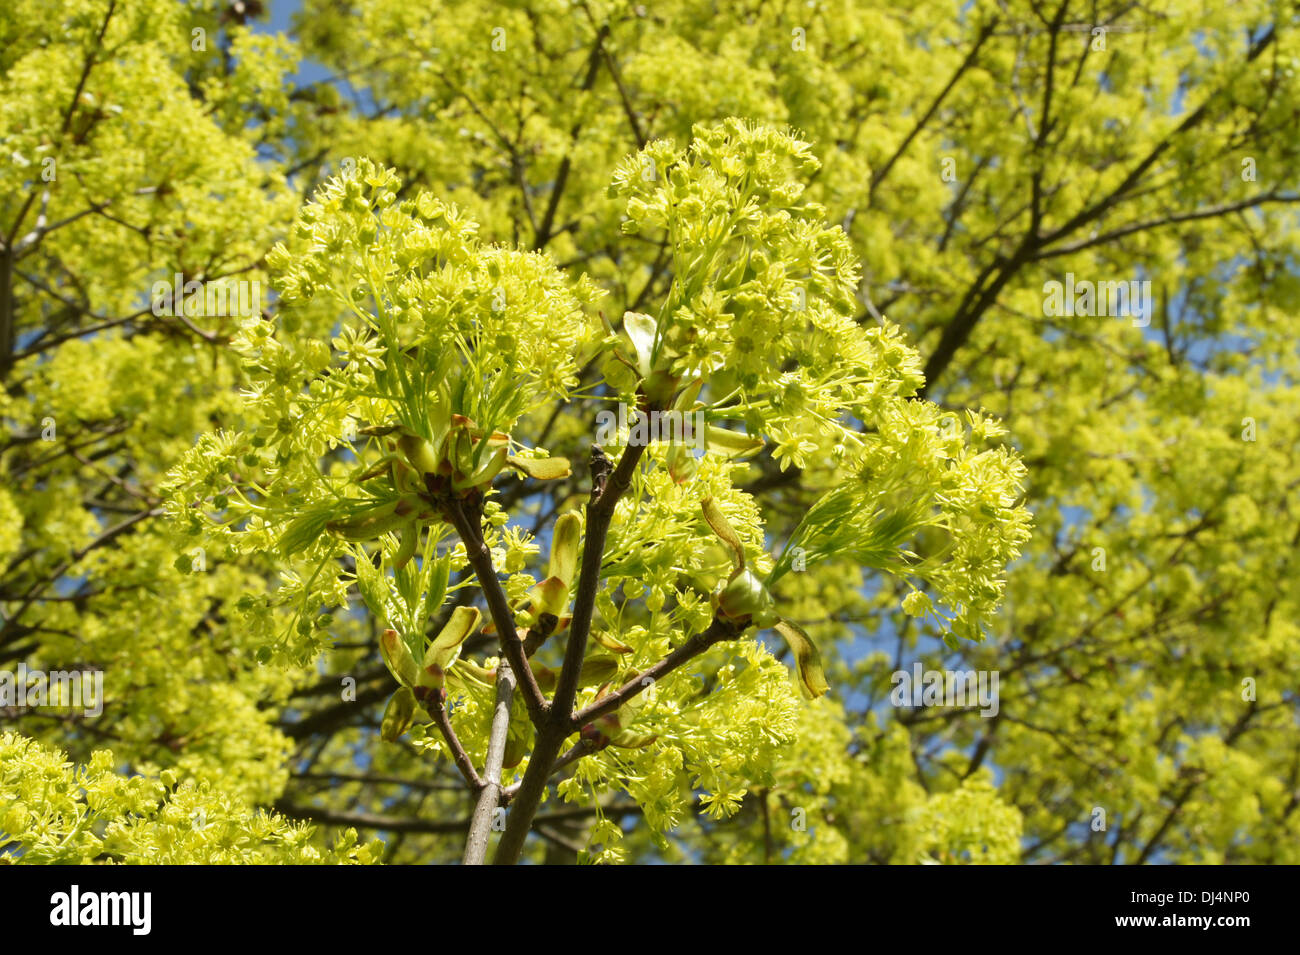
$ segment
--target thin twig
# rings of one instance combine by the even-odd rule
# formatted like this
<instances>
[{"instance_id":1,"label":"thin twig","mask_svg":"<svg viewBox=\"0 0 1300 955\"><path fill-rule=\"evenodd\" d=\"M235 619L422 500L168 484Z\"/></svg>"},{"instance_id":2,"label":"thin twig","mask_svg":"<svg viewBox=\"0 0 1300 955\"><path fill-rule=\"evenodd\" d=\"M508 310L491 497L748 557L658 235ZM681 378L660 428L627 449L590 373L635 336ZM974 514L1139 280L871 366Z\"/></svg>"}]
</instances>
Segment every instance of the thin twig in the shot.
<instances>
[{"instance_id":1,"label":"thin twig","mask_svg":"<svg viewBox=\"0 0 1300 955\"><path fill-rule=\"evenodd\" d=\"M449 719L444 700L435 695L426 702L426 709L441 732L455 764L468 784L478 793L485 785L484 781L478 774L471 760L460 741Z\"/></svg>"},{"instance_id":2,"label":"thin twig","mask_svg":"<svg viewBox=\"0 0 1300 955\"><path fill-rule=\"evenodd\" d=\"M496 681L497 695L483 777L483 784L472 817L463 860L464 865L482 865L485 861L489 836L500 799L500 778L510 720L511 703L515 687L515 680L509 664L503 661L497 667Z\"/></svg>"},{"instance_id":3,"label":"thin twig","mask_svg":"<svg viewBox=\"0 0 1300 955\"><path fill-rule=\"evenodd\" d=\"M507 597L496 574L489 549L484 541L479 523L478 511L468 512L462 501L453 500L446 511L466 548L467 559L474 570L496 628L503 653L511 666L533 723L538 727L545 722L548 706L533 674L514 624L514 616Z\"/></svg>"}]
</instances>

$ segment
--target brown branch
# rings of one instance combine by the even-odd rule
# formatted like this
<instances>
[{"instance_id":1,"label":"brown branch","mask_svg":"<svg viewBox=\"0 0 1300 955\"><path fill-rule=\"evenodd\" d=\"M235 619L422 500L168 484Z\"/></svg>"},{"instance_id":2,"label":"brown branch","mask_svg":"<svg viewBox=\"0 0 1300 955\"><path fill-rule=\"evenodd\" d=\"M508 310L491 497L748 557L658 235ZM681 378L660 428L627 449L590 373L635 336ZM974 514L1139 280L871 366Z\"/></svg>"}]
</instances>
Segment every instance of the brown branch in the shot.
<instances>
[{"instance_id":1,"label":"brown branch","mask_svg":"<svg viewBox=\"0 0 1300 955\"><path fill-rule=\"evenodd\" d=\"M482 790L486 784L479 775L450 722L444 700L438 695L434 695L425 703L425 708L440 730L455 763L461 774L470 787L477 792ZM492 752L489 750L489 764Z\"/></svg>"},{"instance_id":2,"label":"brown branch","mask_svg":"<svg viewBox=\"0 0 1300 955\"><path fill-rule=\"evenodd\" d=\"M463 792L463 788L457 783L441 783L388 775L340 771L322 772L294 772L291 779L309 782L331 782L356 783L364 785L393 785L423 791Z\"/></svg>"},{"instance_id":3,"label":"brown branch","mask_svg":"<svg viewBox=\"0 0 1300 955\"><path fill-rule=\"evenodd\" d=\"M474 570L491 614L502 650L512 669L515 680L522 694L532 722L539 727L545 723L549 708L529 664L515 626L513 613L495 570L490 551L483 539L478 509L467 510L463 502L457 499L449 503L447 513L465 546L467 557Z\"/></svg>"},{"instance_id":4,"label":"brown branch","mask_svg":"<svg viewBox=\"0 0 1300 955\"><path fill-rule=\"evenodd\" d=\"M630 486L632 477L645 450L645 446L628 446L624 451L616 468L610 471L610 463L599 447L593 447L590 462L592 488L587 508L582 561L574 597L573 611L564 660L546 722L539 727L528 768L512 801L512 807L506 830L498 844L493 864L514 864L518 859L554 764L566 739L573 731L572 709L595 605L607 533L618 501Z\"/></svg>"},{"instance_id":5,"label":"brown branch","mask_svg":"<svg viewBox=\"0 0 1300 955\"><path fill-rule=\"evenodd\" d=\"M1041 251L1033 256L1034 260L1039 261L1074 253L1137 233L1184 222L1216 217L1271 203L1300 203L1300 196L1280 195L1270 193L1232 202L1218 204L1181 213L1174 213L1161 218L1132 223L1093 237Z\"/></svg>"},{"instance_id":6,"label":"brown branch","mask_svg":"<svg viewBox=\"0 0 1300 955\"><path fill-rule=\"evenodd\" d=\"M346 812L320 807L300 805L281 800L273 805L274 811L288 818L308 820L328 825L348 826L366 829L382 830L398 833L451 834L467 831L471 824L471 819L447 820L425 820L358 812ZM536 816L536 822L541 825L586 818L599 814L618 816L641 813L642 809L638 805L621 803L616 805L575 807L560 809Z\"/></svg>"},{"instance_id":7,"label":"brown branch","mask_svg":"<svg viewBox=\"0 0 1300 955\"><path fill-rule=\"evenodd\" d=\"M930 120L946 98L975 60L981 48L991 35L998 21L996 15L980 32L973 47L945 86L935 98L925 113L921 116L896 150L882 166L872 174L869 192L873 194L877 187L886 177L895 163Z\"/></svg>"},{"instance_id":8,"label":"brown branch","mask_svg":"<svg viewBox=\"0 0 1300 955\"><path fill-rule=\"evenodd\" d=\"M354 700L341 702L313 711L302 719L290 724L279 723L277 729L288 737L295 740L303 740L325 731L334 730L351 715L363 712L365 707L386 700L393 691L394 685L386 669L382 672L387 679L381 684L360 690ZM329 679L336 681L341 678L336 675Z\"/></svg>"},{"instance_id":9,"label":"brown branch","mask_svg":"<svg viewBox=\"0 0 1300 955\"><path fill-rule=\"evenodd\" d=\"M680 646L615 692L594 703L576 715L571 726L576 729L616 710L629 700L643 692L651 685L718 643L734 639L744 632L746 628L716 615L707 629L690 637Z\"/></svg>"},{"instance_id":10,"label":"brown branch","mask_svg":"<svg viewBox=\"0 0 1300 955\"><path fill-rule=\"evenodd\" d=\"M1106 197L1076 213L1060 226L1044 234L1033 224L1009 258L1000 257L985 267L964 297L953 318L944 328L938 344L924 366L925 384L918 394L924 397L951 362L957 352L968 339L984 313L994 302L1002 289L1027 261L1046 257L1041 251L1097 219L1116 205L1128 198L1144 176L1181 136L1198 126L1209 114L1210 106L1232 85L1228 83L1211 92L1199 107L1182 120L1173 131L1161 139ZM1265 35L1251 45L1243 66L1253 63L1277 38L1271 27Z\"/></svg>"},{"instance_id":11,"label":"brown branch","mask_svg":"<svg viewBox=\"0 0 1300 955\"><path fill-rule=\"evenodd\" d=\"M307 820L330 825L348 826L367 829L382 830L398 833L453 834L466 831L470 823L469 819L444 821L438 820L425 820L367 813L345 812L311 806L303 806L282 801L272 806L276 812L289 818Z\"/></svg>"},{"instance_id":12,"label":"brown branch","mask_svg":"<svg viewBox=\"0 0 1300 955\"><path fill-rule=\"evenodd\" d=\"M630 487L632 476L645 450L645 446L627 446L611 475L608 470L609 462L599 448L593 448L591 462L593 486L587 509L583 552L563 666L557 683L552 710L553 720L560 729L572 731L571 715L600 581L600 573L608 531L617 503Z\"/></svg>"},{"instance_id":13,"label":"brown branch","mask_svg":"<svg viewBox=\"0 0 1300 955\"><path fill-rule=\"evenodd\" d=\"M0 381L6 379L14 361L16 319L14 313L12 281L14 256L11 249L6 245L0 252Z\"/></svg>"},{"instance_id":14,"label":"brown branch","mask_svg":"<svg viewBox=\"0 0 1300 955\"><path fill-rule=\"evenodd\" d=\"M71 554L68 559L43 580L34 585L27 593L18 609L8 618L0 629L0 646L6 642L5 637L24 614L38 598L40 593L55 582L92 551L107 544L142 521L152 517L160 516L163 512L163 508L155 508L140 512L106 530L89 543Z\"/></svg>"},{"instance_id":15,"label":"brown branch","mask_svg":"<svg viewBox=\"0 0 1300 955\"><path fill-rule=\"evenodd\" d=\"M570 146L558 167L556 177L543 220L535 236L534 249L539 250L545 247L553 235L552 231L559 204L566 186L572 163L573 149L576 145L582 129L582 122L580 118L572 125L570 133ZM589 57L587 73L581 88L584 92L590 90L594 85L601 61L600 54L603 42L609 31L608 25L604 25L598 31Z\"/></svg>"},{"instance_id":16,"label":"brown branch","mask_svg":"<svg viewBox=\"0 0 1300 955\"><path fill-rule=\"evenodd\" d=\"M87 52L82 71L73 93L72 99L64 116L60 131L61 135L66 134L69 130L80 99L90 74L96 64L98 52L103 49L103 42L108 26L116 7L116 0L110 0L105 15L94 44L90 48Z\"/></svg>"},{"instance_id":17,"label":"brown branch","mask_svg":"<svg viewBox=\"0 0 1300 955\"><path fill-rule=\"evenodd\" d=\"M584 3L583 10L592 26L597 28L597 45L602 58L619 94L624 113L631 127L638 150L646 145L646 138L641 127L631 100L615 61L603 42L608 33L608 27L602 29L598 27L588 4Z\"/></svg>"}]
</instances>

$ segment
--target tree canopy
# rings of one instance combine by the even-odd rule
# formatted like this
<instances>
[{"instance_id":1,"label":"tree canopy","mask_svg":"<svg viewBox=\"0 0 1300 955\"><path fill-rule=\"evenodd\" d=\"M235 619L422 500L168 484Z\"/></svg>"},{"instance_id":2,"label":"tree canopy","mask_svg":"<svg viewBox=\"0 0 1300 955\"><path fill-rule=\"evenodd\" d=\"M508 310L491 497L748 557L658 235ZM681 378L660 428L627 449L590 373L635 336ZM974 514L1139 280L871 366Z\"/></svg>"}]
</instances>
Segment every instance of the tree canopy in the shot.
<instances>
[{"instance_id":1,"label":"tree canopy","mask_svg":"<svg viewBox=\"0 0 1300 955\"><path fill-rule=\"evenodd\" d=\"M304 0L283 33L249 0L12 0L0 14L0 860L20 862L465 862L1292 863L1300 861L1299 591L1300 393L1296 386L1297 25L1284 5L1100 2L697 2ZM58 672L102 673L98 708L20 700L19 683ZM994 699L957 707L900 687L928 673L989 677Z\"/></svg>"}]
</instances>

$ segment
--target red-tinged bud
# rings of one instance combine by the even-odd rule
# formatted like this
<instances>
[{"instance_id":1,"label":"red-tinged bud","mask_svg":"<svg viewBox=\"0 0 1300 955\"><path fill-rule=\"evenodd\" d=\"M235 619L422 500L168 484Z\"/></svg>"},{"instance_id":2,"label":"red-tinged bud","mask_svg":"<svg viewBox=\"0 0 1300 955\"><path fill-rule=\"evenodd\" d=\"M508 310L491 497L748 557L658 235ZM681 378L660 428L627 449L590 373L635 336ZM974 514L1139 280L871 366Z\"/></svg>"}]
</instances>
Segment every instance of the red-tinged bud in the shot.
<instances>
[{"instance_id":1,"label":"red-tinged bud","mask_svg":"<svg viewBox=\"0 0 1300 955\"><path fill-rule=\"evenodd\" d=\"M596 727L603 735L612 736L621 731L622 727L621 720L617 712L601 715L595 722Z\"/></svg>"},{"instance_id":2,"label":"red-tinged bud","mask_svg":"<svg viewBox=\"0 0 1300 955\"><path fill-rule=\"evenodd\" d=\"M528 596L533 609L538 615L539 624L543 615L547 615L557 618L567 608L568 600L568 586L562 579L553 576L545 579L531 589Z\"/></svg>"},{"instance_id":3,"label":"red-tinged bud","mask_svg":"<svg viewBox=\"0 0 1300 955\"><path fill-rule=\"evenodd\" d=\"M415 686L419 681L419 669L406 643L395 630L387 629L381 634L380 641L381 654L387 667L400 684L407 687Z\"/></svg>"},{"instance_id":4,"label":"red-tinged bud","mask_svg":"<svg viewBox=\"0 0 1300 955\"><path fill-rule=\"evenodd\" d=\"M649 406L653 408L666 407L679 389L681 378L665 370L656 369L642 382L642 391Z\"/></svg>"},{"instance_id":5,"label":"red-tinged bud","mask_svg":"<svg viewBox=\"0 0 1300 955\"><path fill-rule=\"evenodd\" d=\"M426 710L445 702L447 695L446 689L442 685L432 686L418 685L412 689L414 697Z\"/></svg>"}]
</instances>

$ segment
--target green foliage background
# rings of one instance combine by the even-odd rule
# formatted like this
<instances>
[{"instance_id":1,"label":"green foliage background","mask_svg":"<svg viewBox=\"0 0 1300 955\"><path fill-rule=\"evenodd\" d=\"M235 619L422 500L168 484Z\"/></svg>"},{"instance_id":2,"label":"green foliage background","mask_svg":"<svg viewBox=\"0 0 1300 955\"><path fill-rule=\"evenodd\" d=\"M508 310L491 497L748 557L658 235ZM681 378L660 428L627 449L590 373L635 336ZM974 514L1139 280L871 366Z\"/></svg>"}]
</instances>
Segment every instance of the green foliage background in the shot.
<instances>
[{"instance_id":1,"label":"green foliage background","mask_svg":"<svg viewBox=\"0 0 1300 955\"><path fill-rule=\"evenodd\" d=\"M520 444L575 461L573 476L544 484L504 477L488 514L493 552L514 600L544 576L552 519L583 504L595 413L632 387L607 366L613 331L627 311L677 321L679 368L709 366L711 390L748 395L719 419L767 439L763 453L735 461L709 455L683 489L658 448L613 527L598 628L644 667L711 616L707 593L730 563L697 510L713 494L764 574L814 502L841 488L835 527L805 571L781 576L775 602L822 648L831 694L804 701L771 631L717 647L675 676L643 718L657 739L641 749L603 749L563 774L526 849L532 861L1263 863L1300 862L1296 543L1300 542L1296 317L1297 18L1289 3L697 2L306 0L287 36L259 27L257 5L200 0L9 0L0 24L0 668L102 669L104 713L0 709L0 852L7 861L423 862L459 859L472 801L435 728L417 725L396 744L379 740L381 714L396 685L377 648L384 622L361 600L357 557L393 574L400 539L345 544L327 534L286 555L284 529L375 458L346 449L349 425L383 424L374 343L346 320L377 217L396 238L369 275L371 301L438 303L505 285L517 307L493 339L506 387L475 405ZM890 706L890 674L918 660L928 667L1000 671L999 713ZM1157 307L1146 329L1124 319L1044 316L1043 285L1068 273L1091 281L1151 280ZM269 293L259 319L154 315L150 288L173 277L260 282ZM810 247L833 263L801 339L769 324ZM451 578L445 611L411 622L436 634L452 606L476 599L463 551L448 530L423 542L422 569L444 557ZM765 185L735 264L732 184L709 173L749 161ZM492 694L467 684L452 712L467 750L482 765ZM913 507L912 549L946 558L918 575L868 531ZM438 286L403 287L404 248L450 263ZM681 181L640 178L643 157L693 170ZM476 634L461 658L493 666L496 640ZM431 340L418 361L442 361L451 346ZM319 81L293 79L302 61L327 72ZM695 560L693 586L680 583L682 553ZM926 615L916 592L955 612Z\"/></svg>"}]
</instances>

